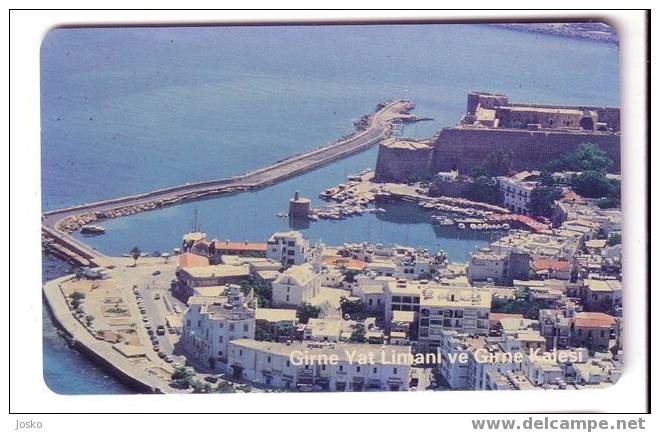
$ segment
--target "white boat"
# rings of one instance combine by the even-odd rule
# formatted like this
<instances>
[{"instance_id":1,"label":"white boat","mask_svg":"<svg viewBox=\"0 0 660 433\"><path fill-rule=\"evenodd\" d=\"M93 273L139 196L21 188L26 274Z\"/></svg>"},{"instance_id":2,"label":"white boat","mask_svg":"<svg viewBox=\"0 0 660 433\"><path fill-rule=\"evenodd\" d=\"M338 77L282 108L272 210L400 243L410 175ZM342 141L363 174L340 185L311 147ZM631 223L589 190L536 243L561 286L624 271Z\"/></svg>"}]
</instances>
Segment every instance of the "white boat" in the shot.
<instances>
[{"instance_id":1,"label":"white boat","mask_svg":"<svg viewBox=\"0 0 660 433\"><path fill-rule=\"evenodd\" d=\"M465 224L463 223L459 223L458 226L459 229L465 229Z\"/></svg>"},{"instance_id":2,"label":"white boat","mask_svg":"<svg viewBox=\"0 0 660 433\"><path fill-rule=\"evenodd\" d=\"M84 234L101 234L105 233L105 228L101 226L97 225L85 225L81 227L81 233Z\"/></svg>"}]
</instances>

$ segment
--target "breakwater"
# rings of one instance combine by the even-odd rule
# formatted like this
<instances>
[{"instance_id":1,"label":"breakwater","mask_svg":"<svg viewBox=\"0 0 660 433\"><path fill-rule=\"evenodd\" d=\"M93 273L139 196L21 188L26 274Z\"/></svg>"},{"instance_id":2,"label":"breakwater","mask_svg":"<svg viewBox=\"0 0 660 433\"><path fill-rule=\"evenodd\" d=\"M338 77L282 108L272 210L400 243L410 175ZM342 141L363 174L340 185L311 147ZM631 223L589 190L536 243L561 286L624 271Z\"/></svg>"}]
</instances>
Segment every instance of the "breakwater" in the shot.
<instances>
[{"instance_id":1,"label":"breakwater","mask_svg":"<svg viewBox=\"0 0 660 433\"><path fill-rule=\"evenodd\" d=\"M415 105L409 101L393 100L379 105L374 113L361 123L357 131L346 137L304 153L283 159L270 165L239 176L171 187L132 196L128 196L65 208L44 213L42 217L42 235L44 239L44 248L77 263L102 266L107 260L102 254L81 242L74 239L70 234L84 225L94 221L128 215L220 194L227 194L262 188L295 176L365 149L390 136L394 124L421 120L410 114Z\"/></svg>"}]
</instances>

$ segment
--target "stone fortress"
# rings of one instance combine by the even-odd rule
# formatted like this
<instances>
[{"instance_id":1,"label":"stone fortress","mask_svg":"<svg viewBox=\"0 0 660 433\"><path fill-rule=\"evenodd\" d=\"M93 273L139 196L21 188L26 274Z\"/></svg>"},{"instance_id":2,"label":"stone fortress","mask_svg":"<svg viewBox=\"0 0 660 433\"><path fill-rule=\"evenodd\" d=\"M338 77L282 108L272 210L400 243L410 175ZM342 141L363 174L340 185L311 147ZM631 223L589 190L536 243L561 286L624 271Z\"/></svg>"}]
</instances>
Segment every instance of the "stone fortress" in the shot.
<instances>
[{"instance_id":1,"label":"stone fortress","mask_svg":"<svg viewBox=\"0 0 660 433\"><path fill-rule=\"evenodd\" d=\"M514 170L541 169L547 161L574 149L581 143L590 142L598 145L607 152L614 162L611 171L620 172L620 111L619 107L565 106L542 104L510 103L507 95L482 92L469 92L467 100L467 111L456 126L444 128L430 140L401 139L392 138L380 143L374 181L383 182L403 182L428 178L438 172L454 170L465 173L474 167L480 166L488 153L499 149L508 153Z\"/></svg>"}]
</instances>

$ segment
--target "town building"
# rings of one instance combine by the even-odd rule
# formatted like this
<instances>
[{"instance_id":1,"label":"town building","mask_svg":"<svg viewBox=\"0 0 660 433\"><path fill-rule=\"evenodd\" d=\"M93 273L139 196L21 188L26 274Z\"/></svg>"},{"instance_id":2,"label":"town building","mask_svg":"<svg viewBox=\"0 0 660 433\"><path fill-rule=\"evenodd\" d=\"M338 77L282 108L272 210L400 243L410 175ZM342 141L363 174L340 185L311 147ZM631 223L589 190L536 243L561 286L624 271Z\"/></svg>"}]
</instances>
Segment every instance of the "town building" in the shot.
<instances>
[{"instance_id":1,"label":"town building","mask_svg":"<svg viewBox=\"0 0 660 433\"><path fill-rule=\"evenodd\" d=\"M364 391L384 390L395 391L407 391L410 384L412 355L410 346L388 346L364 344L347 344L304 342L278 343L243 339L231 341L229 351L229 365L234 378L273 388L289 390Z\"/></svg>"},{"instance_id":2,"label":"town building","mask_svg":"<svg viewBox=\"0 0 660 433\"><path fill-rule=\"evenodd\" d=\"M298 322L295 309L282 309L262 308L260 307L255 309L255 319L256 327L255 338L261 340L276 341L289 340L294 337Z\"/></svg>"},{"instance_id":3,"label":"town building","mask_svg":"<svg viewBox=\"0 0 660 433\"><path fill-rule=\"evenodd\" d=\"M280 262L285 267L289 267L295 265L300 265L307 262L319 262L323 253L323 244L310 245L309 241L304 238L300 232L294 231L289 232L283 232L273 233L267 241L267 245L266 258Z\"/></svg>"},{"instance_id":4,"label":"town building","mask_svg":"<svg viewBox=\"0 0 660 433\"><path fill-rule=\"evenodd\" d=\"M530 204L532 193L539 185L539 182L533 181L524 181L514 177L498 176L496 180L498 187L502 193L504 204L504 206L516 214L525 215L530 215L531 211Z\"/></svg>"},{"instance_id":5,"label":"town building","mask_svg":"<svg viewBox=\"0 0 660 433\"><path fill-rule=\"evenodd\" d=\"M224 286L228 284L237 284L246 279L250 276L249 266L245 265L238 266L219 264L215 265L186 267L179 267L176 271L177 283L173 289L175 294L183 299L192 296L196 288L216 286Z\"/></svg>"},{"instance_id":6,"label":"town building","mask_svg":"<svg viewBox=\"0 0 660 433\"><path fill-rule=\"evenodd\" d=\"M226 366L228 353L228 345L231 340L238 339L253 339L255 335L255 301L253 296L243 296L238 285L227 286L226 295L214 297L190 297L189 302L189 308L184 315L183 328L180 341L185 351L198 360L213 369L224 370Z\"/></svg>"},{"instance_id":7,"label":"town building","mask_svg":"<svg viewBox=\"0 0 660 433\"><path fill-rule=\"evenodd\" d=\"M300 265L293 265L287 269L272 283L273 301L273 305L278 307L283 306L297 306L304 302L308 302L320 293L321 285L321 281L318 274L310 264L304 264Z\"/></svg>"}]
</instances>

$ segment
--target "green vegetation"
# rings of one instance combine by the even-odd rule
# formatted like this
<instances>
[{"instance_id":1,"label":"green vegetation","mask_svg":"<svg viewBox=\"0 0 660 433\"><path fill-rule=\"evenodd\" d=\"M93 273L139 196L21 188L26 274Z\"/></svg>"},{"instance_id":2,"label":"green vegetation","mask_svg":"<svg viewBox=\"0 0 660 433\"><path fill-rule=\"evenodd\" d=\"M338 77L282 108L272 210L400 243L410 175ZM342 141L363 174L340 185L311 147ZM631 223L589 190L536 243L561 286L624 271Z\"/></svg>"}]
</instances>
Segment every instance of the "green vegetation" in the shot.
<instances>
[{"instance_id":1,"label":"green vegetation","mask_svg":"<svg viewBox=\"0 0 660 433\"><path fill-rule=\"evenodd\" d=\"M86 315L85 317L85 321L87 325L87 326L91 326L91 325L95 319L96 318L92 315Z\"/></svg>"},{"instance_id":2,"label":"green vegetation","mask_svg":"<svg viewBox=\"0 0 660 433\"><path fill-rule=\"evenodd\" d=\"M191 379L190 384L190 385L193 389L193 393L207 393L211 392L211 387L210 383L201 381L197 379Z\"/></svg>"},{"instance_id":3,"label":"green vegetation","mask_svg":"<svg viewBox=\"0 0 660 433\"><path fill-rule=\"evenodd\" d=\"M364 320L367 316L367 311L365 306L361 299L357 298L349 299L351 298L343 297L340 300L340 305L343 318L344 317L348 316L350 320Z\"/></svg>"},{"instance_id":4,"label":"green vegetation","mask_svg":"<svg viewBox=\"0 0 660 433\"><path fill-rule=\"evenodd\" d=\"M349 340L353 343L364 343L367 341L366 338L366 333L365 328L363 324L355 324L352 329L352 333Z\"/></svg>"},{"instance_id":5,"label":"green vegetation","mask_svg":"<svg viewBox=\"0 0 660 433\"><path fill-rule=\"evenodd\" d=\"M306 324L310 318L318 318L321 312L320 308L304 302L298 305L296 312L298 318L300 323Z\"/></svg>"},{"instance_id":6,"label":"green vegetation","mask_svg":"<svg viewBox=\"0 0 660 433\"><path fill-rule=\"evenodd\" d=\"M573 182L573 187L574 191L584 197L591 198L598 198L607 197L617 199L615 198L620 198L620 182L608 180L605 172L603 172L592 170L588 170L581 173Z\"/></svg>"},{"instance_id":7,"label":"green vegetation","mask_svg":"<svg viewBox=\"0 0 660 433\"><path fill-rule=\"evenodd\" d=\"M178 389L186 389L190 388L194 374L190 370L183 366L175 368L175 369L171 376L171 386Z\"/></svg>"},{"instance_id":8,"label":"green vegetation","mask_svg":"<svg viewBox=\"0 0 660 433\"><path fill-rule=\"evenodd\" d=\"M252 289L253 290L258 302L258 306L265 308L270 308L272 304L272 289L270 285L262 282L255 278L250 276L246 279L240 282L241 290L244 295L248 295Z\"/></svg>"},{"instance_id":9,"label":"green vegetation","mask_svg":"<svg viewBox=\"0 0 660 433\"><path fill-rule=\"evenodd\" d=\"M549 186L542 186L533 190L530 196L530 210L533 216L540 216L551 217L553 212L554 202L563 196L560 188Z\"/></svg>"},{"instance_id":10,"label":"green vegetation","mask_svg":"<svg viewBox=\"0 0 660 433\"><path fill-rule=\"evenodd\" d=\"M602 150L599 146L591 143L581 143L575 151L561 154L557 159L549 161L546 165L544 171L551 173L565 171L584 171L591 170L601 172L605 172L610 168L613 163L606 152Z\"/></svg>"},{"instance_id":11,"label":"green vegetation","mask_svg":"<svg viewBox=\"0 0 660 433\"><path fill-rule=\"evenodd\" d=\"M351 283L355 281L355 277L360 274L360 271L356 270L346 270L345 272L343 268L342 271L344 275L344 280L347 282Z\"/></svg>"},{"instance_id":12,"label":"green vegetation","mask_svg":"<svg viewBox=\"0 0 660 433\"><path fill-rule=\"evenodd\" d=\"M140 257L142 252L141 251L139 248L140 247L134 246L130 252L131 255L134 260L134 267L137 266L137 262Z\"/></svg>"},{"instance_id":13,"label":"green vegetation","mask_svg":"<svg viewBox=\"0 0 660 433\"><path fill-rule=\"evenodd\" d=\"M69 295L70 298L74 300L76 300L85 299L86 295L83 293L79 291L75 291Z\"/></svg>"},{"instance_id":14,"label":"green vegetation","mask_svg":"<svg viewBox=\"0 0 660 433\"><path fill-rule=\"evenodd\" d=\"M222 381L217 385L216 389L216 393L234 393L237 391L236 390L233 385L227 382Z\"/></svg>"},{"instance_id":15,"label":"green vegetation","mask_svg":"<svg viewBox=\"0 0 660 433\"><path fill-rule=\"evenodd\" d=\"M610 246L614 246L622 243L622 237L620 232L612 232L614 233L610 233L610 234L607 241L607 245Z\"/></svg>"},{"instance_id":16,"label":"green vegetation","mask_svg":"<svg viewBox=\"0 0 660 433\"><path fill-rule=\"evenodd\" d=\"M470 186L466 192L466 198L473 201L495 204L502 204L502 194L493 179L486 176L480 176L474 180L473 184Z\"/></svg>"},{"instance_id":17,"label":"green vegetation","mask_svg":"<svg viewBox=\"0 0 660 433\"><path fill-rule=\"evenodd\" d=\"M487 154L482 165L474 167L470 170L469 175L475 180L481 177L509 176L511 169L511 160L510 155L501 149L498 149Z\"/></svg>"},{"instance_id":18,"label":"green vegetation","mask_svg":"<svg viewBox=\"0 0 660 433\"><path fill-rule=\"evenodd\" d=\"M549 307L546 302L536 300L532 300L529 288L516 289L513 300L507 300L493 299L491 311L497 313L522 314L524 318L537 320L539 316L539 310Z\"/></svg>"}]
</instances>

